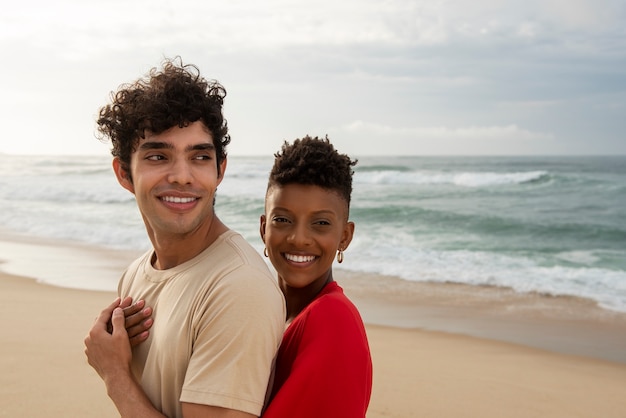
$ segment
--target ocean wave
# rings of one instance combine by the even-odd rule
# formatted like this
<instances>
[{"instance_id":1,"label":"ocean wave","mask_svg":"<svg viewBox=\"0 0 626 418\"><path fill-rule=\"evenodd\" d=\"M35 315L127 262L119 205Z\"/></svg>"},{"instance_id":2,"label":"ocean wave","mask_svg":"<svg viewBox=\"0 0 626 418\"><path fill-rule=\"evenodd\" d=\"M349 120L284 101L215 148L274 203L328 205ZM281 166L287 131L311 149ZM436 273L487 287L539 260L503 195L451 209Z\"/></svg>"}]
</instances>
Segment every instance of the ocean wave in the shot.
<instances>
[{"instance_id":1,"label":"ocean wave","mask_svg":"<svg viewBox=\"0 0 626 418\"><path fill-rule=\"evenodd\" d=\"M0 174L4 177L30 177L43 176L47 177L82 176L89 176L105 174L112 175L111 161L111 157L101 156L14 156L0 155Z\"/></svg>"},{"instance_id":2,"label":"ocean wave","mask_svg":"<svg viewBox=\"0 0 626 418\"><path fill-rule=\"evenodd\" d=\"M410 281L447 283L452 282L474 285L486 285L510 288L521 293L539 293L557 296L575 296L593 299L601 306L607 309L626 312L626 271L592 267L554 265L550 266L541 265L537 260L528 257L467 250L443 251L424 248L410 248L397 245L377 245L374 254L367 243L357 239L350 247L349 262L341 267L347 269L393 276Z\"/></svg>"},{"instance_id":3,"label":"ocean wave","mask_svg":"<svg viewBox=\"0 0 626 418\"><path fill-rule=\"evenodd\" d=\"M454 176L454 184L469 187L481 187L501 185L514 184L534 183L546 180L549 178L549 173L545 171L532 171L528 172L498 173L463 173Z\"/></svg>"},{"instance_id":4,"label":"ocean wave","mask_svg":"<svg viewBox=\"0 0 626 418\"><path fill-rule=\"evenodd\" d=\"M48 203L93 203L108 204L129 203L134 201L134 196L119 186L114 180L107 176L106 181L91 181L87 178L78 176L71 179L55 178L55 181L46 183L45 180L35 178L24 179L18 184L11 183L0 191L0 200L6 200L9 204L23 202L36 203L44 206ZM71 208L66 209L71 212Z\"/></svg>"},{"instance_id":5,"label":"ocean wave","mask_svg":"<svg viewBox=\"0 0 626 418\"><path fill-rule=\"evenodd\" d=\"M485 172L462 172L456 173L434 172L401 171L397 170L376 170L374 171L362 171L356 172L354 177L355 183L374 184L395 184L404 185L408 184L423 185L444 185L446 184L458 186L475 188L508 185L535 183L541 183L547 181L551 178L550 173L546 171L513 172L507 173Z\"/></svg>"},{"instance_id":6,"label":"ocean wave","mask_svg":"<svg viewBox=\"0 0 626 418\"><path fill-rule=\"evenodd\" d=\"M399 233L407 233L412 242L399 244L414 248L424 246L441 250L452 250L465 248L493 252L508 251L547 254L600 249L607 251L619 251L621 255L626 247L626 229L610 219L591 219L586 222L571 222L560 217L528 218L523 212L515 215L505 210L494 207L489 214L485 210L457 212L452 207L436 208L388 204L390 205L366 207L362 205L355 205L351 210L351 218L357 225L359 233L372 237L373 241L388 241L390 237L397 237ZM616 256L601 260L601 265L618 265L624 268L626 264ZM584 257L576 262L584 264Z\"/></svg>"},{"instance_id":7,"label":"ocean wave","mask_svg":"<svg viewBox=\"0 0 626 418\"><path fill-rule=\"evenodd\" d=\"M626 310L626 244L624 159L512 158L362 158L355 171L351 218L358 226L343 267L423 281L456 281L468 284L506 286L520 291L550 294L571 294L594 299L610 308ZM0 155L0 226L30 235L74 240L116 248L138 249L149 245L144 226L132 194L120 187L111 171L110 157L5 157ZM233 158L217 194L216 211L226 224L243 234L260 252L264 248L257 230L272 158Z\"/></svg>"},{"instance_id":8,"label":"ocean wave","mask_svg":"<svg viewBox=\"0 0 626 418\"><path fill-rule=\"evenodd\" d=\"M357 165L356 171L360 173L371 172L385 172L390 171L405 172L409 172L413 170L411 167L400 165L388 165L382 164L380 165L375 165L361 166Z\"/></svg>"}]
</instances>

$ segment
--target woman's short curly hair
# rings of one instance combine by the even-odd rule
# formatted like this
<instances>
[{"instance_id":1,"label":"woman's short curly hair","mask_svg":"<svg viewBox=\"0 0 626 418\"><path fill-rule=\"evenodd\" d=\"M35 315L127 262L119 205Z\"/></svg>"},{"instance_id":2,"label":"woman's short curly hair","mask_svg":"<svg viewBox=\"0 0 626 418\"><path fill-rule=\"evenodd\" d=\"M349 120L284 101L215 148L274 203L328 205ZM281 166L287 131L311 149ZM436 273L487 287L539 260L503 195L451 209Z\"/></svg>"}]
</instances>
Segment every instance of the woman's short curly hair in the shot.
<instances>
[{"instance_id":1,"label":"woman's short curly hair","mask_svg":"<svg viewBox=\"0 0 626 418\"><path fill-rule=\"evenodd\" d=\"M226 147L230 142L227 123L222 113L223 101L226 95L224 87L214 80L206 80L201 76L198 68L193 65L184 65L178 56L174 60L166 59L161 70L153 67L146 77L138 80L131 84L122 85L118 91L111 93L111 103L101 108L97 120L99 139L104 140L109 139L112 144L111 154L120 159L125 170L129 170L131 155L136 148L140 138L145 138L146 131L155 134L159 134L175 126L184 127L199 120L203 122L212 136L216 150L218 166L226 157Z\"/></svg>"},{"instance_id":2,"label":"woman's short curly hair","mask_svg":"<svg viewBox=\"0 0 626 418\"><path fill-rule=\"evenodd\" d=\"M269 176L268 190L274 186L284 186L290 184L298 184L313 185L336 192L345 200L349 208L351 199L352 187L352 177L354 173L352 167L356 165L358 160L352 160L349 156L339 153L330 142L327 136L325 138L311 137L307 135L303 138L294 140L292 145L285 141L280 151L275 154L275 160Z\"/></svg>"}]
</instances>

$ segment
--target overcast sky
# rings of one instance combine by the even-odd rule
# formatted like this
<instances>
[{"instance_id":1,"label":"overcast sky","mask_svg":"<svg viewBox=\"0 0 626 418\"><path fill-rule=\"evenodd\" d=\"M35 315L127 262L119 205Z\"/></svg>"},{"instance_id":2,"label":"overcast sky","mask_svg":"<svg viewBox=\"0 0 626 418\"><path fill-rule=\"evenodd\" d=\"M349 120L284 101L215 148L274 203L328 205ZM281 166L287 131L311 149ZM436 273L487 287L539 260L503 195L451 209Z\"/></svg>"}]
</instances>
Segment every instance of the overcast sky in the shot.
<instances>
[{"instance_id":1,"label":"overcast sky","mask_svg":"<svg viewBox=\"0 0 626 418\"><path fill-rule=\"evenodd\" d=\"M108 154L109 146L94 139L95 115L121 83L133 81L166 58L180 55L185 63L195 63L205 77L219 80L227 89L225 112L232 135L230 155L272 155L283 141L309 135L328 135L340 151L357 155L626 154L626 2L622 0L444 0L320 0L313 2L274 0L185 1L141 0L73 1L21 0L4 7L0 17L0 123L0 152L50 154Z\"/></svg>"}]
</instances>

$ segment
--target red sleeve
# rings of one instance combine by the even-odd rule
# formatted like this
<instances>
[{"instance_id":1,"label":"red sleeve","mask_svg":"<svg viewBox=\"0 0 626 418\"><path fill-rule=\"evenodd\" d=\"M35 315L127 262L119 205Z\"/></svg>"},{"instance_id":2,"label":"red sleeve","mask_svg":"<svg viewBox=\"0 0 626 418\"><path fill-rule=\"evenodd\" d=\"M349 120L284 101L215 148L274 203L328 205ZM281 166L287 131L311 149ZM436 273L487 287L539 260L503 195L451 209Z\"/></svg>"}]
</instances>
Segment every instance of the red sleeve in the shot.
<instances>
[{"instance_id":1,"label":"red sleeve","mask_svg":"<svg viewBox=\"0 0 626 418\"><path fill-rule=\"evenodd\" d=\"M285 382L269 405L262 417L269 418L283 417L314 418L364 418L370 398L372 381L372 364L364 326L356 309L343 294L324 297L311 306L306 318L299 326L300 339L292 368Z\"/></svg>"}]
</instances>

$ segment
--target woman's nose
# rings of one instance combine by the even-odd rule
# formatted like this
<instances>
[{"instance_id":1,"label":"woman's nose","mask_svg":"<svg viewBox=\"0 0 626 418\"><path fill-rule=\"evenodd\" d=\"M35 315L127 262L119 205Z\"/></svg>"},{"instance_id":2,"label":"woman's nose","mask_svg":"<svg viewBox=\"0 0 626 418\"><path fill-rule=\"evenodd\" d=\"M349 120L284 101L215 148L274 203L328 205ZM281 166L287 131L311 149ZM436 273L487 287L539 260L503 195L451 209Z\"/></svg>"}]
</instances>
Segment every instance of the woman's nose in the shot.
<instances>
[{"instance_id":1,"label":"woman's nose","mask_svg":"<svg viewBox=\"0 0 626 418\"><path fill-rule=\"evenodd\" d=\"M295 225L290 234L288 235L287 240L293 245L299 247L305 246L309 244L311 240L310 239L310 234L308 229L305 225L299 224Z\"/></svg>"}]
</instances>

